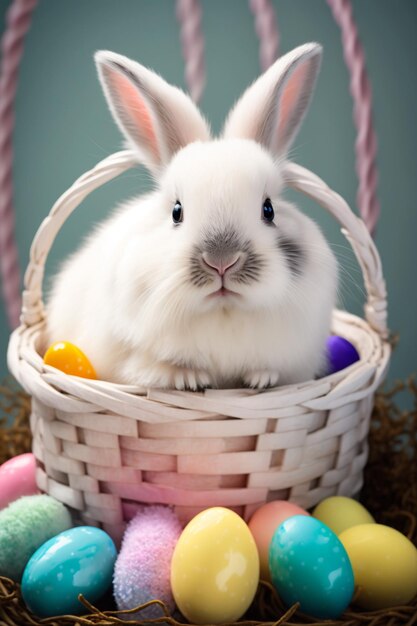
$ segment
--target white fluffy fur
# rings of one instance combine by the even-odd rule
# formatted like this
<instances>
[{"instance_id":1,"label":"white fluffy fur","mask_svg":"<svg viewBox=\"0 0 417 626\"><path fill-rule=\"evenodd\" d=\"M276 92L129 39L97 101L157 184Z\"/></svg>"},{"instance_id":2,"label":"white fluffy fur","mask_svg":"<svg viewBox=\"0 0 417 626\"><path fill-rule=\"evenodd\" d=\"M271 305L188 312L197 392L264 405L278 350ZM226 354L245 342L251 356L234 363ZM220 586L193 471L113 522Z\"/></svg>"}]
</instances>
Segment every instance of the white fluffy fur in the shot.
<instances>
[{"instance_id":1,"label":"white fluffy fur","mask_svg":"<svg viewBox=\"0 0 417 626\"><path fill-rule=\"evenodd\" d=\"M152 387L196 388L202 386L228 387L243 384L259 387L308 380L323 370L324 348L336 295L337 277L336 261L319 228L296 208L281 199L283 163L271 149L246 137L240 112L239 130L233 138L232 121L229 117L227 138L208 141L197 140L178 150L159 177L157 191L127 203L93 233L82 247L66 262L55 280L48 306L47 342L67 340L76 344L88 355L101 379ZM221 230L223 226L232 227L266 260L259 280L249 284L236 283L234 271L225 274L225 285L240 295L210 298L209 294L221 286L221 276L213 276L213 283L197 287L190 282L190 260L194 247L213 226ZM297 243L304 255L303 269L299 277L290 271L285 255L275 243L279 232ZM270 197L275 210L275 227L266 224L260 217L264 198ZM170 216L176 199L181 199L185 220L175 227ZM162 121L158 128L158 138L163 137ZM110 54L98 60L106 64ZM306 52L307 61L311 53L311 46Z\"/></svg>"}]
</instances>

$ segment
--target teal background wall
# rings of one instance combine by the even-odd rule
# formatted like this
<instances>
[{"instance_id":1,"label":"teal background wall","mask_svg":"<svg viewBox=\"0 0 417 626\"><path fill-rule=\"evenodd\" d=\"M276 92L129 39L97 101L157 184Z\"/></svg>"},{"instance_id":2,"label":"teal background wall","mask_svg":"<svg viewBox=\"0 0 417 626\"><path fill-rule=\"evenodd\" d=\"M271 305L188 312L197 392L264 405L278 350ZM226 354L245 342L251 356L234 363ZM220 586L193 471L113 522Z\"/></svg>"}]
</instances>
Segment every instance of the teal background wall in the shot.
<instances>
[{"instance_id":1,"label":"teal background wall","mask_svg":"<svg viewBox=\"0 0 417 626\"><path fill-rule=\"evenodd\" d=\"M125 54L156 70L169 81L185 88L174 0L74 0L70 1L40 0L25 46L16 105L15 156L14 182L15 186L16 232L22 269L26 267L30 244L38 226L58 196L82 173L103 158L121 147L121 138L107 110L96 76L92 56L95 50L105 48ZM417 369L417 298L416 287L417 185L416 181L417 139L416 125L417 89L415 77L417 4L414 0L353 0L354 12L365 48L374 99L375 122L379 143L378 160L380 179L381 216L376 241L382 257L389 295L389 323L392 330L399 332L401 340L392 360L390 379L403 378ZM306 41L316 40L324 45L324 61L313 104L293 150L293 159L319 174L354 207L357 183L354 170L354 131L347 71L343 62L339 31L324 0L274 0L280 31L282 53ZM258 74L258 42L254 30L252 17L244 0L203 0L203 26L206 39L207 73L208 82L201 106L215 130L219 130L226 113L240 93ZM47 266L47 277L55 270L59 261L75 248L94 223L102 219L117 202L147 188L148 182L145 171L136 170L94 193L69 220L56 242ZM319 222L338 253L342 269L342 306L360 315L363 303L363 287L359 270L336 224L318 208L299 198L299 204ZM6 375L6 351L9 333L3 307L0 303L0 378ZM9 2L0 0L0 29Z\"/></svg>"}]
</instances>

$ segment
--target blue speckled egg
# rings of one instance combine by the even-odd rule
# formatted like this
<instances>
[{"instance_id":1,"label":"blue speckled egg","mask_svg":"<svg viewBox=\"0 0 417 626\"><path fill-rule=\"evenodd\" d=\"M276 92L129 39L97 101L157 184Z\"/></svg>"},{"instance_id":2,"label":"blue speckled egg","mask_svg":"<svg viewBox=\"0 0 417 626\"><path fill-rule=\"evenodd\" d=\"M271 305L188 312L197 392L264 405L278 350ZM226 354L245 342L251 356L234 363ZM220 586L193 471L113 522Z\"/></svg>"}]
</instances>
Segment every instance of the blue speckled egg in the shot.
<instances>
[{"instance_id":1,"label":"blue speckled egg","mask_svg":"<svg viewBox=\"0 0 417 626\"><path fill-rule=\"evenodd\" d=\"M111 584L114 566L117 554L114 543L107 533L95 527L83 526L70 529L62 532L46 542L32 555L25 568L22 580L22 593L25 603L32 612L40 616L48 616L79 613L85 612L85 607L78 601L78 594L82 593L90 602L94 602L104 594Z\"/></svg>"},{"instance_id":2,"label":"blue speckled egg","mask_svg":"<svg viewBox=\"0 0 417 626\"><path fill-rule=\"evenodd\" d=\"M346 368L361 359L360 356L355 347L346 339L337 335L332 335L327 338L326 344L328 365L327 370L327 375L332 374Z\"/></svg>"},{"instance_id":3,"label":"blue speckled egg","mask_svg":"<svg viewBox=\"0 0 417 626\"><path fill-rule=\"evenodd\" d=\"M346 551L339 539L326 525L314 518L301 515L296 515L286 520L275 530L270 547L269 562L272 582L286 605L290 606L299 601L301 611L317 618L337 619L347 607L352 598L354 590L354 580L353 571Z\"/></svg>"}]
</instances>

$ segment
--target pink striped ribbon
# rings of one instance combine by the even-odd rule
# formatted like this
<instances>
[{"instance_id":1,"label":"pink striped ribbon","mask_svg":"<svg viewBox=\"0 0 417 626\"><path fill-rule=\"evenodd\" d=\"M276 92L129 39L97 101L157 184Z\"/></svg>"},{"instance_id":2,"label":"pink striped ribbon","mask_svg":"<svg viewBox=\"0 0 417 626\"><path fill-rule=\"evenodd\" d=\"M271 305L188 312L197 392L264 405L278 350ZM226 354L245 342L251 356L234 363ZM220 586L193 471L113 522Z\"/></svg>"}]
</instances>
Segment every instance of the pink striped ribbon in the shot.
<instances>
[{"instance_id":1,"label":"pink striped ribbon","mask_svg":"<svg viewBox=\"0 0 417 626\"><path fill-rule=\"evenodd\" d=\"M344 58L350 74L350 90L354 103L353 117L357 132L357 137L355 146L356 156L356 168L359 184L357 195L357 202L360 214L370 232L374 235L380 212L380 207L377 195L377 173L376 160L377 142L372 117L372 94L369 80L366 71L364 50L360 41L356 25L354 19L350 0L327 0L333 16L341 31Z\"/></svg>"},{"instance_id":2,"label":"pink striped ribbon","mask_svg":"<svg viewBox=\"0 0 417 626\"><path fill-rule=\"evenodd\" d=\"M255 19L255 30L260 42L259 54L260 66L263 72L275 61L278 56L279 44L279 38L278 27L275 12L270 0L249 0L249 5L252 13Z\"/></svg>"},{"instance_id":3,"label":"pink striped ribbon","mask_svg":"<svg viewBox=\"0 0 417 626\"><path fill-rule=\"evenodd\" d=\"M13 152L12 139L15 119L14 112L14 104L17 86L19 64L23 53L24 37L30 25L32 13L36 4L36 0L13 0L6 17L6 29L1 42L2 58L0 70L0 269L2 284L2 289L9 323L12 328L18 325L21 306L20 289L20 272L18 254L15 238L15 224L13 202L12 168L13 160Z\"/></svg>"},{"instance_id":4,"label":"pink striped ribbon","mask_svg":"<svg viewBox=\"0 0 417 626\"><path fill-rule=\"evenodd\" d=\"M195 102L199 102L205 87L206 80L204 50L204 39L201 27L202 12L200 4L198 0L177 0L176 9L177 18L180 25L180 36L182 47L182 51L185 64L185 79L192 98Z\"/></svg>"}]
</instances>

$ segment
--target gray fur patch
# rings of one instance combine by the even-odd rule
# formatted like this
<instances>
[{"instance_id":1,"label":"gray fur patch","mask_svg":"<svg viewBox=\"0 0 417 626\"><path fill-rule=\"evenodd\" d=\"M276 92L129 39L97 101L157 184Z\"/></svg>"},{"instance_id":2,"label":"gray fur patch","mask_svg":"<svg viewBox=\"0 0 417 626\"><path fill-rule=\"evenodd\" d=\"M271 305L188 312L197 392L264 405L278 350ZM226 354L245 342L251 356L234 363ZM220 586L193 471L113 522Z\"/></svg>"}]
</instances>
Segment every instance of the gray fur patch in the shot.
<instances>
[{"instance_id":1,"label":"gray fur patch","mask_svg":"<svg viewBox=\"0 0 417 626\"><path fill-rule=\"evenodd\" d=\"M202 249L210 254L220 257L230 256L239 252L242 248L242 242L236 231L232 227L220 230L213 229L206 235L203 241Z\"/></svg>"},{"instance_id":2,"label":"gray fur patch","mask_svg":"<svg viewBox=\"0 0 417 626\"><path fill-rule=\"evenodd\" d=\"M245 261L241 269L236 275L235 280L243 284L248 284L251 282L256 282L260 278L262 270L266 263L262 256L254 251L253 245L249 242L246 242L243 247L246 256Z\"/></svg>"},{"instance_id":3,"label":"gray fur patch","mask_svg":"<svg viewBox=\"0 0 417 626\"><path fill-rule=\"evenodd\" d=\"M213 282L213 278L205 266L202 261L201 254L201 250L196 246L195 246L192 253L190 267L190 273L191 283L196 286L200 287L204 286Z\"/></svg>"},{"instance_id":4,"label":"gray fur patch","mask_svg":"<svg viewBox=\"0 0 417 626\"><path fill-rule=\"evenodd\" d=\"M285 256L289 269L294 276L300 276L305 262L305 255L299 244L292 239L282 234L277 237L277 247Z\"/></svg>"}]
</instances>

